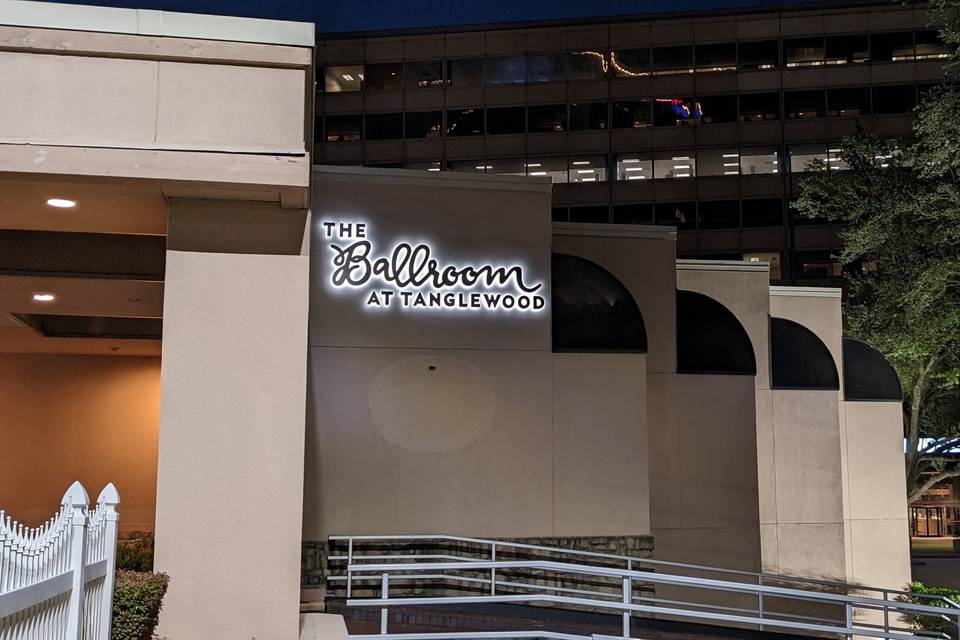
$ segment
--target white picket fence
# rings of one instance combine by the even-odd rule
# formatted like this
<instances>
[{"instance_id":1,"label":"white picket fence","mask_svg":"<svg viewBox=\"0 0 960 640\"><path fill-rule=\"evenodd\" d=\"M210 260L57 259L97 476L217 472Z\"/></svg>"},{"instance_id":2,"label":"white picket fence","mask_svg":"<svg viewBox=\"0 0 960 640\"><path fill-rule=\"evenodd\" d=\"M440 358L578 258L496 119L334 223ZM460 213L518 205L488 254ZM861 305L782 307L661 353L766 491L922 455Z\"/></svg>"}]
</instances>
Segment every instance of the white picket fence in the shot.
<instances>
[{"instance_id":1,"label":"white picket fence","mask_svg":"<svg viewBox=\"0 0 960 640\"><path fill-rule=\"evenodd\" d=\"M0 640L109 640L110 635L116 552L119 494L112 483L103 488L93 512L89 510L87 491L76 481L64 495L60 509L51 519L38 528L26 528L0 510Z\"/></svg>"}]
</instances>

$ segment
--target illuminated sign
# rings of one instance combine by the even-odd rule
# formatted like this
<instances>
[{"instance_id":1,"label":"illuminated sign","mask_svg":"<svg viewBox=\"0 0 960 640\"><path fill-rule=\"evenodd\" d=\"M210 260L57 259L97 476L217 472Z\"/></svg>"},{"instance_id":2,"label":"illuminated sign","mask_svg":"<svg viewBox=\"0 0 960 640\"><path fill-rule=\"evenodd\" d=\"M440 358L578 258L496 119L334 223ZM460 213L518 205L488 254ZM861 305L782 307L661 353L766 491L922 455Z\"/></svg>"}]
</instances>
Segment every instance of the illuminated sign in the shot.
<instances>
[{"instance_id":1,"label":"illuminated sign","mask_svg":"<svg viewBox=\"0 0 960 640\"><path fill-rule=\"evenodd\" d=\"M529 277L523 265L518 263L506 264L492 262L447 264L441 260L435 247L425 241L399 241L382 252L369 235L370 225L363 221L321 221L322 237L327 245L330 271L328 284L335 293L352 292L358 294L363 307L370 309L399 309L405 311L448 311L514 313L538 313L544 311L546 306L542 282Z\"/></svg>"}]
</instances>

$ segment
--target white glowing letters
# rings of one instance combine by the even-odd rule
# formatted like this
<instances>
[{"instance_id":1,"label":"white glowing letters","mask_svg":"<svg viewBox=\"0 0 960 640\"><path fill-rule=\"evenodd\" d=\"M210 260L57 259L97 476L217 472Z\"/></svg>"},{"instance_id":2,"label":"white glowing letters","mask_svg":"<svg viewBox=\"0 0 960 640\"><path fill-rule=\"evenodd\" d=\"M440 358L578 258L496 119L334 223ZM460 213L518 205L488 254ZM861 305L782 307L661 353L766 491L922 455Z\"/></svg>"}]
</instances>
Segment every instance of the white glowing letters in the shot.
<instances>
[{"instance_id":1,"label":"white glowing letters","mask_svg":"<svg viewBox=\"0 0 960 640\"><path fill-rule=\"evenodd\" d=\"M379 309L514 312L542 312L546 305L542 282L529 279L521 264L445 264L437 256L437 250L426 242L398 242L385 252L381 252L369 236L369 225L363 222L349 221L322 221L321 225L323 237L328 244L330 264L330 285L336 290L363 291L362 302L366 308Z\"/></svg>"}]
</instances>

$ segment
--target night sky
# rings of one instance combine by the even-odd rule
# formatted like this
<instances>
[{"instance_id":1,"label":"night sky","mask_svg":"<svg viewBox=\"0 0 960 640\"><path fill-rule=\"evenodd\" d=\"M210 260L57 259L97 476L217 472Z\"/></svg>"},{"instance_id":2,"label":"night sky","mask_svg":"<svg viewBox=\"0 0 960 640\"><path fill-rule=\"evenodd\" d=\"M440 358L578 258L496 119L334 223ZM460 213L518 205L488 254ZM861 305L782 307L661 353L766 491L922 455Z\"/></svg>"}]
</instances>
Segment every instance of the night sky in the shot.
<instances>
[{"instance_id":1,"label":"night sky","mask_svg":"<svg viewBox=\"0 0 960 640\"><path fill-rule=\"evenodd\" d=\"M317 24L320 33L363 31L519 22L573 18L611 16L727 8L799 4L799 0L626 0L306 0L65 0L72 4L80 4L151 9L309 21Z\"/></svg>"}]
</instances>

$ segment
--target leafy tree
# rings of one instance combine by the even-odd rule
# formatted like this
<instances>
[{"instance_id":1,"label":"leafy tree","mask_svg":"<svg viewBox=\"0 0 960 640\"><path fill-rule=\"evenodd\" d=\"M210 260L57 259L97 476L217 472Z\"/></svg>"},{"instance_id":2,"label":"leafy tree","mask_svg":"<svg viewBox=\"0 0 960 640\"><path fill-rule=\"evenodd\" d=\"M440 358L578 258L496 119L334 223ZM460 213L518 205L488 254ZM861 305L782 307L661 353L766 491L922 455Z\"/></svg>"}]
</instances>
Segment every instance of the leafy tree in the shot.
<instances>
[{"instance_id":1,"label":"leafy tree","mask_svg":"<svg viewBox=\"0 0 960 640\"><path fill-rule=\"evenodd\" d=\"M840 260L847 266L844 317L846 333L869 343L887 356L899 373L904 389L904 431L907 442L906 473L909 501L915 500L936 483L960 474L960 458L951 452L960 447L960 116L960 88L950 81L926 93L917 111L911 140L889 140L859 130L842 142L842 157L850 170L833 172L823 163L802 181L800 196L794 206L802 215L844 223ZM930 5L931 17L942 26L941 37L955 50L946 67L949 75L960 76L960 33L959 0L934 0Z\"/></svg>"}]
</instances>

